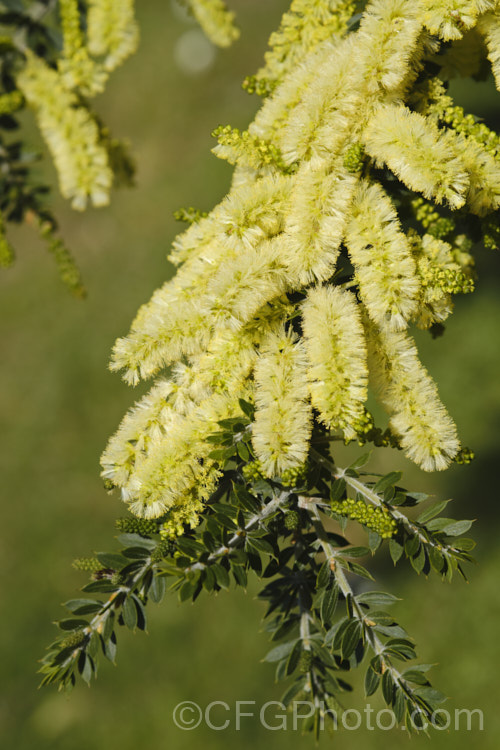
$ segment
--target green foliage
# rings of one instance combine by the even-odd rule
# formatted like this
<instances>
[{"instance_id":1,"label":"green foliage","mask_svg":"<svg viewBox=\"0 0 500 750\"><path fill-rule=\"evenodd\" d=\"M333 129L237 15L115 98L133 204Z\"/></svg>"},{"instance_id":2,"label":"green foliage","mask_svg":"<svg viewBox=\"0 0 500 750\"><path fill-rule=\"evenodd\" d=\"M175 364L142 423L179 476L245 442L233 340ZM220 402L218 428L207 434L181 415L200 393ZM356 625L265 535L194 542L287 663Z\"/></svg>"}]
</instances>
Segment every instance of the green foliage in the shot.
<instances>
[{"instance_id":1,"label":"green foliage","mask_svg":"<svg viewBox=\"0 0 500 750\"><path fill-rule=\"evenodd\" d=\"M50 646L41 666L42 684L55 683L61 688L73 687L78 675L88 683L96 673L101 656L115 662L118 627L145 630L147 602L159 603L167 591L184 601L195 601L199 596L248 585L250 575L261 580L260 598L268 604L264 622L273 647L263 660L274 664L276 679L287 683L282 702L317 699L317 714L304 722L304 729L319 731L326 710L341 712L342 693L349 689L348 673L364 664L366 696L380 690L387 705L411 732L431 716L444 697L430 687L426 665L416 664L415 644L406 631L385 608L398 600L391 594L378 591L365 564L376 553L391 556L395 564L406 557L416 572L427 576L433 571L450 581L455 570L465 577L463 564L471 561L472 541L464 537L472 522L439 517L448 503L427 504L427 494L410 492L401 487L399 471L376 477L363 469L370 455L364 455L344 470L335 464L318 430L306 466L294 477L268 479L247 467L256 465L251 439L252 404L241 401L242 413L238 418L222 420L211 438L214 449L211 455L223 472L218 488L207 501L197 526L172 539L162 539L162 519L149 520L132 517L118 519L120 552L101 553L77 566L91 571L91 581L81 589L92 597L75 599L64 604L71 614L57 623L62 635ZM348 519L366 531L366 547L351 543L346 532ZM407 511L423 504L425 508L413 521ZM359 579L371 581L369 590L359 588Z\"/></svg>"}]
</instances>

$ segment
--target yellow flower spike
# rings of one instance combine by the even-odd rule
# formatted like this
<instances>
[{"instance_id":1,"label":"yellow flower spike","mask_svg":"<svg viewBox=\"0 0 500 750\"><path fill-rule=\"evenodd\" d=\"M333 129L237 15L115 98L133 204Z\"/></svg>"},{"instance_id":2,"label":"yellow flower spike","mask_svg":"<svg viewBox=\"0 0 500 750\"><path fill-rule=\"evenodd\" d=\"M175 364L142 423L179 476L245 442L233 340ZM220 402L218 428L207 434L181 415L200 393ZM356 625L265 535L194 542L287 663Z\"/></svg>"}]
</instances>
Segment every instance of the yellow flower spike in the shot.
<instances>
[{"instance_id":1,"label":"yellow flower spike","mask_svg":"<svg viewBox=\"0 0 500 750\"><path fill-rule=\"evenodd\" d=\"M378 165L386 164L410 189L421 193L427 198L434 198L437 203L447 202L452 208L457 209L464 205L469 184L469 177L461 160L456 154L452 136L446 133L440 133L437 127L424 117L400 105L385 105L379 107L371 118L363 135L365 146L369 155L373 157Z\"/></svg>"},{"instance_id":2,"label":"yellow flower spike","mask_svg":"<svg viewBox=\"0 0 500 750\"><path fill-rule=\"evenodd\" d=\"M414 262L408 241L400 226L393 204L381 186L363 180L359 185L353 201L345 241L359 281L360 294L371 318L379 325L386 325L393 330L402 330L416 311L418 301L419 285Z\"/></svg>"},{"instance_id":3,"label":"yellow flower spike","mask_svg":"<svg viewBox=\"0 0 500 750\"><path fill-rule=\"evenodd\" d=\"M368 376L365 339L359 309L352 294L335 287L320 286L310 290L302 306L303 326L308 363L308 378L312 404L318 411L322 422L331 429L341 429L346 437L351 439L356 437L358 424L362 421L365 412L364 405L367 398Z\"/></svg>"},{"instance_id":4,"label":"yellow flower spike","mask_svg":"<svg viewBox=\"0 0 500 750\"><path fill-rule=\"evenodd\" d=\"M368 5L361 21L358 38L367 54L364 64L367 89L378 90L380 86L389 91L396 91L402 84L406 75L422 29L421 17L422 7L422 0L390 0L374 0Z\"/></svg>"},{"instance_id":5,"label":"yellow flower spike","mask_svg":"<svg viewBox=\"0 0 500 750\"><path fill-rule=\"evenodd\" d=\"M311 428L311 408L308 401L307 362L303 343L297 340L296 336L279 329L270 333L264 343L254 371L256 412L252 432L252 443L264 474L269 477L279 476L286 470L301 467L307 458Z\"/></svg>"},{"instance_id":6,"label":"yellow flower spike","mask_svg":"<svg viewBox=\"0 0 500 750\"><path fill-rule=\"evenodd\" d=\"M66 86L61 75L55 70L49 67L41 58L29 53L25 67L18 76L17 83L30 106L34 109L41 132L52 154L58 173L61 192L64 197L70 199L74 208L81 210L85 208L89 199L96 206L108 205L112 176L106 149L101 145L98 125L89 111Z\"/></svg>"},{"instance_id":7,"label":"yellow flower spike","mask_svg":"<svg viewBox=\"0 0 500 750\"><path fill-rule=\"evenodd\" d=\"M107 72L113 71L136 51L139 39L139 30L135 19L134 0L88 0L87 32L89 52L95 57L102 59L102 65Z\"/></svg>"},{"instance_id":8,"label":"yellow flower spike","mask_svg":"<svg viewBox=\"0 0 500 750\"><path fill-rule=\"evenodd\" d=\"M292 194L290 208L285 227L284 244L284 259L288 270L293 280L299 285L306 285L315 281L323 281L329 278L334 272L354 190L358 178L343 167L331 169L326 166L316 171L306 164L297 172L295 189Z\"/></svg>"},{"instance_id":9,"label":"yellow flower spike","mask_svg":"<svg viewBox=\"0 0 500 750\"><path fill-rule=\"evenodd\" d=\"M103 91L107 80L107 73L103 68L90 58L83 32L80 23L80 13L78 0L59 0L59 7L63 36L63 45L62 56L58 62L58 68L65 85L69 89L80 89L85 95L92 96Z\"/></svg>"},{"instance_id":10,"label":"yellow flower spike","mask_svg":"<svg viewBox=\"0 0 500 750\"><path fill-rule=\"evenodd\" d=\"M265 54L265 65L260 69L255 77L257 82L263 80L274 85L295 68L309 53L313 51L325 40L337 36L341 36L346 32L348 21L355 12L356 4L354 0L293 0L289 10L283 16L279 29L270 36L269 43L270 49Z\"/></svg>"},{"instance_id":11,"label":"yellow flower spike","mask_svg":"<svg viewBox=\"0 0 500 750\"><path fill-rule=\"evenodd\" d=\"M444 470L458 453L460 446L455 425L439 398L435 383L419 360L416 347L412 339L405 333L378 329L372 324L366 324L368 338L370 374L381 401L391 415L390 424L393 431L399 438L401 444L407 455L425 471Z\"/></svg>"},{"instance_id":12,"label":"yellow flower spike","mask_svg":"<svg viewBox=\"0 0 500 750\"><path fill-rule=\"evenodd\" d=\"M494 9L496 4L495 0L424 0L424 19L427 29L433 34L438 36L444 41L457 40L462 38L464 32L472 28L476 25L479 15Z\"/></svg>"},{"instance_id":13,"label":"yellow flower spike","mask_svg":"<svg viewBox=\"0 0 500 750\"><path fill-rule=\"evenodd\" d=\"M214 44L220 47L228 47L239 38L239 30L234 23L234 13L228 10L226 4L223 0L180 0L186 5L198 22L206 35Z\"/></svg>"}]
</instances>

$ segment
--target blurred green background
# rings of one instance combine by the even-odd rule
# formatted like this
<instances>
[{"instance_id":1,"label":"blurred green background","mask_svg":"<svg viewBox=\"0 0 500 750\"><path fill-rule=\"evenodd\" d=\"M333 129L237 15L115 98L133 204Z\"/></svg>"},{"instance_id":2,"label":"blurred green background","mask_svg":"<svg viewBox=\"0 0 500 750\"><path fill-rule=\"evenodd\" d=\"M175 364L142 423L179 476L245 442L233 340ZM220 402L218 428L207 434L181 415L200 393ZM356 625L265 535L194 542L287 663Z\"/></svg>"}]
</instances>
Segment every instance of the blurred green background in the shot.
<instances>
[{"instance_id":1,"label":"blurred green background","mask_svg":"<svg viewBox=\"0 0 500 750\"><path fill-rule=\"evenodd\" d=\"M248 748L310 747L313 740L295 732L265 731L256 719L243 719L242 729L236 732L233 713L230 729L220 732L201 727L190 732L177 729L171 715L177 702L191 700L205 706L211 701L255 700L258 706L281 695L282 685L274 686L272 666L258 662L267 649L267 637L259 628L262 609L252 590L202 598L194 605L179 606L173 596L150 611L149 635L119 632L118 667L103 663L98 681L89 689L80 684L69 697L49 688L37 692L37 660L55 633L51 621L62 615L59 603L73 596L85 579L69 566L72 558L110 547L114 518L124 512L118 497L106 495L99 477L98 459L108 437L137 395L106 369L113 340L126 332L137 308L172 271L165 255L178 228L171 215L176 208L190 204L208 210L227 191L231 169L210 154L212 128L227 123L244 128L255 112L259 101L241 90L241 79L258 68L269 35L287 4L284 0L240 0L234 3L243 32L241 40L229 51L212 53L185 19L163 0L138 3L142 37L140 52L115 74L97 107L117 135L129 138L138 162L137 189L115 193L111 208L77 215L56 197L63 233L78 258L90 295L84 303L70 298L35 235L22 229L11 236L19 255L15 267L1 276L0 483L3 496L3 538L0 555L2 577L0 741L7 748L79 750L150 748ZM428 477L388 450L379 461L380 468L404 467L408 486L455 498L454 517L479 518L475 528L480 566L470 570L470 586L457 579L451 586L381 562L378 568L379 587L385 586L404 599L397 607L397 616L417 640L421 661L438 663L433 672L435 685L452 697L448 706L484 710L485 731L435 732L429 741L438 748L496 748L500 725L497 694L500 553L496 544L498 439L500 410L498 257L484 251L478 262L481 277L475 295L459 300L445 337L434 341L427 335L418 336L422 355L439 383L443 399L459 423L464 443L475 448L478 458L471 467L455 467L443 475ZM490 83L454 87L459 100L494 124L500 112L500 97ZM348 750L360 745L391 750L407 739L398 731L339 731L335 741ZM346 706L363 708L362 691L346 697ZM201 70L188 72L199 57ZM213 718L225 720L224 711Z\"/></svg>"}]
</instances>

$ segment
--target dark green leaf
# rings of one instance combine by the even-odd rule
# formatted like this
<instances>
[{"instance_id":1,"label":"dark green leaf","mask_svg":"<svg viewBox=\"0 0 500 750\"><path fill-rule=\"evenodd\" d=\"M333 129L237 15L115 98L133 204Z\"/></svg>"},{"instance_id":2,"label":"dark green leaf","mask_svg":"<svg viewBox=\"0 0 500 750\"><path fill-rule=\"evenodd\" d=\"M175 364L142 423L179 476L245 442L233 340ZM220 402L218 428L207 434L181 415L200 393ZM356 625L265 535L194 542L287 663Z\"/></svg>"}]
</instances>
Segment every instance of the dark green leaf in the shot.
<instances>
[{"instance_id":1,"label":"dark green leaf","mask_svg":"<svg viewBox=\"0 0 500 750\"><path fill-rule=\"evenodd\" d=\"M95 600L80 598L82 599L77 599L69 600L63 604L64 607L73 612L79 609L80 607L88 605L95 605L102 606L102 603L97 600Z\"/></svg>"},{"instance_id":2,"label":"dark green leaf","mask_svg":"<svg viewBox=\"0 0 500 750\"><path fill-rule=\"evenodd\" d=\"M442 532L450 536L459 536L467 532L472 525L473 521L469 520L455 521L457 520L446 518L437 518L432 520L427 524L427 528L431 531L437 531Z\"/></svg>"},{"instance_id":3,"label":"dark green leaf","mask_svg":"<svg viewBox=\"0 0 500 750\"><path fill-rule=\"evenodd\" d=\"M123 603L122 608L122 614L124 623L129 629L133 630L137 623L137 611L133 601L129 598L126 598Z\"/></svg>"},{"instance_id":4,"label":"dark green leaf","mask_svg":"<svg viewBox=\"0 0 500 750\"><path fill-rule=\"evenodd\" d=\"M244 567L238 565L232 566L232 573L234 577L236 584L246 589L247 583L247 575Z\"/></svg>"},{"instance_id":5,"label":"dark green leaf","mask_svg":"<svg viewBox=\"0 0 500 750\"><path fill-rule=\"evenodd\" d=\"M366 556L370 554L370 550L368 547L359 546L355 547L350 547L344 550L343 549L343 554L347 557L351 558L362 557Z\"/></svg>"},{"instance_id":6,"label":"dark green leaf","mask_svg":"<svg viewBox=\"0 0 500 750\"><path fill-rule=\"evenodd\" d=\"M153 603L160 603L162 600L166 589L166 585L165 578L154 574L149 590L148 595Z\"/></svg>"},{"instance_id":7,"label":"dark green leaf","mask_svg":"<svg viewBox=\"0 0 500 750\"><path fill-rule=\"evenodd\" d=\"M287 660L286 667L286 676L291 675L295 670L297 668L302 650L302 642L299 638L295 643L293 647Z\"/></svg>"},{"instance_id":8,"label":"dark green leaf","mask_svg":"<svg viewBox=\"0 0 500 750\"><path fill-rule=\"evenodd\" d=\"M237 400L242 411L249 419L253 419L254 411L254 406L250 403L241 398Z\"/></svg>"},{"instance_id":9,"label":"dark green leaf","mask_svg":"<svg viewBox=\"0 0 500 750\"><path fill-rule=\"evenodd\" d=\"M397 685L393 708L393 712L399 725L404 717L405 713L405 695L402 689Z\"/></svg>"},{"instance_id":10,"label":"dark green leaf","mask_svg":"<svg viewBox=\"0 0 500 750\"><path fill-rule=\"evenodd\" d=\"M358 601L368 604L371 606L388 606L402 600L397 597L387 592L375 591L367 591L369 592L364 592L356 597Z\"/></svg>"},{"instance_id":11,"label":"dark green leaf","mask_svg":"<svg viewBox=\"0 0 500 750\"><path fill-rule=\"evenodd\" d=\"M332 485L330 493L330 497L331 501L335 502L342 499L346 493L346 483L344 479L337 479Z\"/></svg>"},{"instance_id":12,"label":"dark green leaf","mask_svg":"<svg viewBox=\"0 0 500 750\"><path fill-rule=\"evenodd\" d=\"M402 472L391 472L382 477L380 480L378 480L374 487L374 491L377 493L381 493L389 487L393 485L398 483L402 476Z\"/></svg>"},{"instance_id":13,"label":"dark green leaf","mask_svg":"<svg viewBox=\"0 0 500 750\"><path fill-rule=\"evenodd\" d=\"M71 618L67 618L57 622L58 627L62 630L69 631L78 629L83 628L88 626L88 621L84 619Z\"/></svg>"},{"instance_id":14,"label":"dark green leaf","mask_svg":"<svg viewBox=\"0 0 500 750\"><path fill-rule=\"evenodd\" d=\"M372 530L369 530L368 535L368 544L369 548L372 553L378 549L382 542L382 537L376 532Z\"/></svg>"},{"instance_id":15,"label":"dark green leaf","mask_svg":"<svg viewBox=\"0 0 500 750\"><path fill-rule=\"evenodd\" d=\"M327 586L328 583L332 574L329 561L327 559L321 566L316 579L316 585L317 591Z\"/></svg>"},{"instance_id":16,"label":"dark green leaf","mask_svg":"<svg viewBox=\"0 0 500 750\"><path fill-rule=\"evenodd\" d=\"M99 602L94 603L89 601L87 604L83 605L73 611L75 615L84 615L95 614L101 610L103 604Z\"/></svg>"},{"instance_id":17,"label":"dark green leaf","mask_svg":"<svg viewBox=\"0 0 500 750\"><path fill-rule=\"evenodd\" d=\"M211 566L215 575L216 580L219 586L224 589L229 589L230 580L228 571L221 565L215 564Z\"/></svg>"},{"instance_id":18,"label":"dark green leaf","mask_svg":"<svg viewBox=\"0 0 500 750\"><path fill-rule=\"evenodd\" d=\"M416 554L420 546L420 541L419 537L415 533L415 535L408 538L405 543L405 551L406 555L410 557Z\"/></svg>"},{"instance_id":19,"label":"dark green leaf","mask_svg":"<svg viewBox=\"0 0 500 750\"><path fill-rule=\"evenodd\" d=\"M374 581L375 580L370 572L365 568L357 563L350 561L349 564L349 570L359 576L364 578L368 580Z\"/></svg>"},{"instance_id":20,"label":"dark green leaf","mask_svg":"<svg viewBox=\"0 0 500 750\"><path fill-rule=\"evenodd\" d=\"M250 454L249 450L247 446L244 442L241 441L237 443L236 447L238 455L243 461L247 462L250 458Z\"/></svg>"},{"instance_id":21,"label":"dark green leaf","mask_svg":"<svg viewBox=\"0 0 500 750\"><path fill-rule=\"evenodd\" d=\"M325 626L331 622L338 600L339 589L337 584L334 583L327 587L324 593L321 605L321 609L320 613L322 622Z\"/></svg>"},{"instance_id":22,"label":"dark green leaf","mask_svg":"<svg viewBox=\"0 0 500 750\"><path fill-rule=\"evenodd\" d=\"M447 696L441 692L431 687L420 687L415 691L421 699L427 702L433 707L437 706L447 700Z\"/></svg>"},{"instance_id":23,"label":"dark green leaf","mask_svg":"<svg viewBox=\"0 0 500 750\"><path fill-rule=\"evenodd\" d=\"M476 542L472 539L463 537L465 538L458 539L453 541L453 547L465 551L469 551L475 548Z\"/></svg>"},{"instance_id":24,"label":"dark green leaf","mask_svg":"<svg viewBox=\"0 0 500 750\"><path fill-rule=\"evenodd\" d=\"M416 504L419 504L423 502L429 498L429 495L425 493L413 492L407 492L407 497L414 500Z\"/></svg>"},{"instance_id":25,"label":"dark green leaf","mask_svg":"<svg viewBox=\"0 0 500 750\"><path fill-rule=\"evenodd\" d=\"M197 581L186 580L183 584L179 590L179 598L180 602L186 601L192 597L197 586Z\"/></svg>"},{"instance_id":26,"label":"dark green leaf","mask_svg":"<svg viewBox=\"0 0 500 750\"><path fill-rule=\"evenodd\" d=\"M431 565L437 572L441 572L445 564L445 559L444 561L443 554L434 546L429 544L428 549L428 553Z\"/></svg>"},{"instance_id":27,"label":"dark green leaf","mask_svg":"<svg viewBox=\"0 0 500 750\"><path fill-rule=\"evenodd\" d=\"M153 550L157 546L157 542L153 540L134 533L121 533L117 538L120 544L126 547L142 547L149 550Z\"/></svg>"},{"instance_id":28,"label":"dark green leaf","mask_svg":"<svg viewBox=\"0 0 500 750\"><path fill-rule=\"evenodd\" d=\"M367 464L370 461L371 457L371 451L362 455L347 468L351 469L355 469L356 470L361 468Z\"/></svg>"},{"instance_id":29,"label":"dark green leaf","mask_svg":"<svg viewBox=\"0 0 500 750\"><path fill-rule=\"evenodd\" d=\"M256 549L260 552L264 552L274 557L274 550L270 543L263 539L255 538L253 535L252 537L248 537L247 542L251 546Z\"/></svg>"},{"instance_id":30,"label":"dark green leaf","mask_svg":"<svg viewBox=\"0 0 500 750\"><path fill-rule=\"evenodd\" d=\"M389 541L389 548L390 554L394 564L396 564L402 555L404 550L403 546L391 538Z\"/></svg>"},{"instance_id":31,"label":"dark green leaf","mask_svg":"<svg viewBox=\"0 0 500 750\"><path fill-rule=\"evenodd\" d=\"M263 660L263 661L268 662L276 662L281 660L287 658L296 644L298 639L293 640L288 642L277 646L267 653Z\"/></svg>"},{"instance_id":32,"label":"dark green leaf","mask_svg":"<svg viewBox=\"0 0 500 750\"><path fill-rule=\"evenodd\" d=\"M295 696L303 690L306 680L306 676L301 676L288 688L281 698L281 701L285 707L288 706Z\"/></svg>"},{"instance_id":33,"label":"dark green leaf","mask_svg":"<svg viewBox=\"0 0 500 750\"><path fill-rule=\"evenodd\" d=\"M411 558L410 561L412 566L419 575L422 571L426 562L426 558L425 551L423 545L422 545L419 550L418 554Z\"/></svg>"},{"instance_id":34,"label":"dark green leaf","mask_svg":"<svg viewBox=\"0 0 500 750\"><path fill-rule=\"evenodd\" d=\"M141 547L130 547L123 550L123 556L127 558L136 560L150 558L151 550Z\"/></svg>"},{"instance_id":35,"label":"dark green leaf","mask_svg":"<svg viewBox=\"0 0 500 750\"><path fill-rule=\"evenodd\" d=\"M78 660L78 671L84 681L89 685L92 675L92 662L91 658L83 651L81 651Z\"/></svg>"},{"instance_id":36,"label":"dark green leaf","mask_svg":"<svg viewBox=\"0 0 500 750\"><path fill-rule=\"evenodd\" d=\"M359 621L350 621L344 632L340 649L342 658L347 659L349 658L356 648L361 637L361 633L362 629Z\"/></svg>"},{"instance_id":37,"label":"dark green leaf","mask_svg":"<svg viewBox=\"0 0 500 750\"><path fill-rule=\"evenodd\" d=\"M88 642L86 648L88 654L95 660L98 654L100 640L98 635L94 630L91 634Z\"/></svg>"},{"instance_id":38,"label":"dark green leaf","mask_svg":"<svg viewBox=\"0 0 500 750\"><path fill-rule=\"evenodd\" d=\"M391 674L389 669L386 669L382 676L382 693L385 701L388 706L392 703L394 694L394 686Z\"/></svg>"},{"instance_id":39,"label":"dark green leaf","mask_svg":"<svg viewBox=\"0 0 500 750\"><path fill-rule=\"evenodd\" d=\"M112 632L108 640L102 642L103 652L106 657L113 663L115 663L116 651L117 646L116 639L116 634Z\"/></svg>"},{"instance_id":40,"label":"dark green leaf","mask_svg":"<svg viewBox=\"0 0 500 750\"><path fill-rule=\"evenodd\" d=\"M377 624L386 625L393 625L395 621L393 616L383 611L370 611L369 615L369 619L373 621Z\"/></svg>"},{"instance_id":41,"label":"dark green leaf","mask_svg":"<svg viewBox=\"0 0 500 750\"><path fill-rule=\"evenodd\" d=\"M145 607L141 601L136 595L132 595L132 599L135 605L137 613L137 629L144 631L146 630L147 623Z\"/></svg>"},{"instance_id":42,"label":"dark green leaf","mask_svg":"<svg viewBox=\"0 0 500 750\"><path fill-rule=\"evenodd\" d=\"M415 669L409 669L403 673L404 679L413 683L424 686L429 684L429 682L425 676L422 672Z\"/></svg>"},{"instance_id":43,"label":"dark green leaf","mask_svg":"<svg viewBox=\"0 0 500 750\"><path fill-rule=\"evenodd\" d=\"M416 519L418 523L424 523L430 520L441 513L445 509L450 500L436 502L431 505L420 514Z\"/></svg>"},{"instance_id":44,"label":"dark green leaf","mask_svg":"<svg viewBox=\"0 0 500 750\"><path fill-rule=\"evenodd\" d=\"M110 593L118 591L118 586L114 584L107 580L98 580L90 583L83 587L82 586L82 591L92 593Z\"/></svg>"},{"instance_id":45,"label":"dark green leaf","mask_svg":"<svg viewBox=\"0 0 500 750\"><path fill-rule=\"evenodd\" d=\"M114 612L109 610L105 617L102 631L101 636L105 642L112 636L115 620Z\"/></svg>"},{"instance_id":46,"label":"dark green leaf","mask_svg":"<svg viewBox=\"0 0 500 750\"><path fill-rule=\"evenodd\" d=\"M185 554L192 556L196 556L196 555L204 552L205 548L202 544L195 540L187 537L179 537L176 541L177 546L180 551Z\"/></svg>"},{"instance_id":47,"label":"dark green leaf","mask_svg":"<svg viewBox=\"0 0 500 750\"><path fill-rule=\"evenodd\" d=\"M371 666L369 666L365 675L365 680L364 684L365 690L365 696L368 697L377 691L380 681L380 675L375 672Z\"/></svg>"},{"instance_id":48,"label":"dark green leaf","mask_svg":"<svg viewBox=\"0 0 500 750\"><path fill-rule=\"evenodd\" d=\"M204 569L203 573L202 582L204 588L208 591L213 591L216 582L215 575L214 571L212 570L212 566L209 566Z\"/></svg>"},{"instance_id":49,"label":"dark green leaf","mask_svg":"<svg viewBox=\"0 0 500 750\"><path fill-rule=\"evenodd\" d=\"M103 568L109 568L119 570L124 567L127 561L121 554L115 553L97 552L96 556Z\"/></svg>"}]
</instances>

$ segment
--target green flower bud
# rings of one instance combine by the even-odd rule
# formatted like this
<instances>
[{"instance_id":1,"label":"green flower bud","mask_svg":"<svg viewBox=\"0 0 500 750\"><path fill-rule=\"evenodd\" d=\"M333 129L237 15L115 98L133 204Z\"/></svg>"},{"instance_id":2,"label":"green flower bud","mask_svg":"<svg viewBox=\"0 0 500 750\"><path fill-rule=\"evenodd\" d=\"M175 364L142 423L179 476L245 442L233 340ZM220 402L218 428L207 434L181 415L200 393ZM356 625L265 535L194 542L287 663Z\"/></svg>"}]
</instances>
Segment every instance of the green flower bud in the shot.
<instances>
[{"instance_id":1,"label":"green flower bud","mask_svg":"<svg viewBox=\"0 0 500 750\"><path fill-rule=\"evenodd\" d=\"M82 628L71 632L60 644L61 648L71 648L76 647L83 643L87 636Z\"/></svg>"},{"instance_id":2,"label":"green flower bud","mask_svg":"<svg viewBox=\"0 0 500 750\"><path fill-rule=\"evenodd\" d=\"M371 506L360 500L356 501L348 497L347 499L339 501L332 501L331 506L332 511L336 514L350 519L356 521L367 528L376 532L383 538L390 538L397 530L397 523L384 508Z\"/></svg>"},{"instance_id":3,"label":"green flower bud","mask_svg":"<svg viewBox=\"0 0 500 750\"><path fill-rule=\"evenodd\" d=\"M297 511L291 510L286 513L284 521L286 529L293 530L298 529L300 525L300 517Z\"/></svg>"},{"instance_id":4,"label":"green flower bud","mask_svg":"<svg viewBox=\"0 0 500 750\"><path fill-rule=\"evenodd\" d=\"M97 558L78 558L73 561L72 565L75 569L92 572L93 573L98 571L104 568Z\"/></svg>"},{"instance_id":5,"label":"green flower bud","mask_svg":"<svg viewBox=\"0 0 500 750\"><path fill-rule=\"evenodd\" d=\"M301 674L305 674L310 670L312 663L312 654L310 650L305 650L301 653L299 661L298 669Z\"/></svg>"},{"instance_id":6,"label":"green flower bud","mask_svg":"<svg viewBox=\"0 0 500 750\"><path fill-rule=\"evenodd\" d=\"M135 533L144 536L149 536L158 533L158 525L156 521L147 519L137 518L118 518L115 523L117 529L125 533Z\"/></svg>"}]
</instances>

